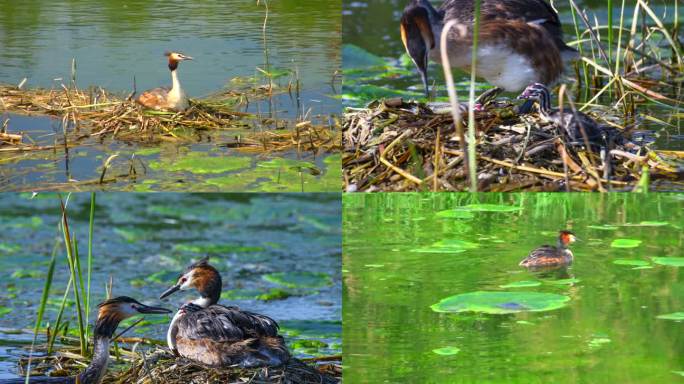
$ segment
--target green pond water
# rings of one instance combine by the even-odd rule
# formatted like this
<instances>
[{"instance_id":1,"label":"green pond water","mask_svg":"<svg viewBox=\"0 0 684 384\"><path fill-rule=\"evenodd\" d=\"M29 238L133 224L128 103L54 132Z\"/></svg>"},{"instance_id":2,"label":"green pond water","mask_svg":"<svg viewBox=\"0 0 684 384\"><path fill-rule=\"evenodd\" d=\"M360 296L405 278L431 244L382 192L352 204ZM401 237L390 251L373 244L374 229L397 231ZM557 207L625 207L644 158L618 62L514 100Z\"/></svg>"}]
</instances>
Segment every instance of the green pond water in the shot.
<instances>
[{"instance_id":1,"label":"green pond water","mask_svg":"<svg viewBox=\"0 0 684 384\"><path fill-rule=\"evenodd\" d=\"M345 106L363 107L370 101L381 98L398 97L425 101L422 83L413 63L406 53L400 37L400 19L407 0L385 0L361 1L343 0L343 45L342 63L344 75L343 98ZM659 149L684 150L684 124L680 109L647 103L638 105L638 115L635 122L639 130L653 131L656 136L655 147ZM564 28L566 42L576 40L570 4L566 1L557 1L553 4L558 11ZM605 1L577 1L578 5L587 11L592 23L596 20L606 26L608 12ZM430 82L437 85L437 101L448 101L442 66L431 61L429 69ZM648 3L670 28L673 21L673 0L662 0ZM470 86L470 75L454 69L454 78L460 98L467 94ZM664 84L672 85L660 91L676 99L681 99L682 76L674 76L674 80L666 80ZM627 1L625 9L625 25L630 25L635 3ZM620 17L620 2L613 2L613 15L616 24ZM597 109L599 115L613 116L618 113L608 108ZM476 95L492 86L479 81L476 85ZM566 82L572 85L575 81L574 69L567 74ZM604 97L599 104L610 105L615 103L614 98ZM575 97L581 101L586 101L582 88ZM652 45L663 44L660 38L652 40ZM670 51L664 48L661 55L668 57ZM505 94L502 96L512 98L516 94ZM684 21L679 11L680 24ZM434 1L435 6L442 1ZM680 38L684 38L683 30Z\"/></svg>"},{"instance_id":2,"label":"green pond water","mask_svg":"<svg viewBox=\"0 0 684 384\"><path fill-rule=\"evenodd\" d=\"M339 194L162 194L111 193L97 195L94 231L91 301L96 304L104 299L106 283L113 277L113 294L131 296L145 303L175 309L196 295L190 292L173 295L168 300L158 301L158 295L175 282L187 264L204 256L221 272L224 284L221 302L268 315L277 320L291 350L299 357L341 353L341 206ZM54 243L61 238L56 226L61 218L57 194L5 194L0 194L0 287L4 291L0 298L0 378L15 377L19 356L26 355L30 334L14 332L33 328ZM70 227L79 243L84 271L86 264L90 194L72 194L68 204ZM44 322L54 324L68 278L68 268L64 248L62 244L57 250L57 262ZM171 316L148 316L146 322L130 331L129 335L163 339ZM65 318L72 331L77 330L73 295L69 295ZM93 309L90 319L97 314Z\"/></svg>"},{"instance_id":3,"label":"green pond water","mask_svg":"<svg viewBox=\"0 0 684 384\"><path fill-rule=\"evenodd\" d=\"M65 190L63 183L71 181L70 189L237 191L301 191L301 180L264 171L257 163L284 162L283 169L314 163L319 172L304 183L304 192L339 191L339 185L324 185L328 167L334 171L327 177L340 179L334 170L339 167L339 159L322 154L288 152L259 157L239 153L220 144L252 132L273 129L272 119L280 120L279 126L290 125L301 117L326 126L341 109L339 78L334 75L340 69L341 23L341 5L339 1L269 1L265 33L266 2L232 0L219 2L155 1L24 1L0 0L0 83L18 84L26 77L25 87L39 87L61 90L61 84L71 84L72 59L76 59L76 84L83 89L96 85L125 96L132 90L134 76L138 91L171 84L163 51L176 50L193 56L195 60L181 64L178 75L189 98L199 98L224 90L243 91L269 82L259 68L272 73L277 95L272 99L254 100L235 106L235 110L255 115L244 120L248 127L213 132L197 131L195 144L149 146L116 140L78 139L79 146L66 153L63 149L26 153L0 153L0 190L54 189ZM8 132L23 132L38 145L49 146L63 142L61 119L5 113L0 102L0 126L7 121ZM222 155L243 158L222 174L197 172L195 165L173 170L175 160L189 152L204 156ZM98 180L104 161L114 153L120 154L111 164L120 169L112 175L127 175L131 162L137 163L136 178L123 177L104 186L77 183ZM239 182L205 181L213 176L224 176L239 175ZM283 91L285 87L299 79L301 93ZM84 133L67 128L69 138L72 143ZM136 153L142 164L130 158Z\"/></svg>"},{"instance_id":4,"label":"green pond water","mask_svg":"<svg viewBox=\"0 0 684 384\"><path fill-rule=\"evenodd\" d=\"M345 381L353 383L674 383L682 381L684 346L684 273L684 196L675 194L636 195L632 194L408 194L344 194L343 235L343 317ZM581 241L570 246L576 258L570 269L529 271L517 265L533 249L543 244L554 244L559 229L571 229Z\"/></svg>"}]
</instances>

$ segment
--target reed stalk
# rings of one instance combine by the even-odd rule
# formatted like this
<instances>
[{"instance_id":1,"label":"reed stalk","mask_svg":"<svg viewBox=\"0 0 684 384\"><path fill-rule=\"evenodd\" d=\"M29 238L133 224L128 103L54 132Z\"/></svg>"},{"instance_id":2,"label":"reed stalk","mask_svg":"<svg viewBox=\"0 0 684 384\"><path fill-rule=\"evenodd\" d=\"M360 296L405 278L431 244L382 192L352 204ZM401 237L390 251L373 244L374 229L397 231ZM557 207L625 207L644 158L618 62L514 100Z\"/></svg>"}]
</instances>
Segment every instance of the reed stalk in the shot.
<instances>
[{"instance_id":1,"label":"reed stalk","mask_svg":"<svg viewBox=\"0 0 684 384\"><path fill-rule=\"evenodd\" d=\"M475 86L477 74L476 72L477 64L477 54L479 38L480 16L480 0L475 0L474 5L474 15L473 38L471 58L471 74L469 98L468 131L468 153L467 151L470 182L470 192L473 193L477 192L476 145L476 140L475 136L476 130L476 125L474 112L475 102Z\"/></svg>"}]
</instances>

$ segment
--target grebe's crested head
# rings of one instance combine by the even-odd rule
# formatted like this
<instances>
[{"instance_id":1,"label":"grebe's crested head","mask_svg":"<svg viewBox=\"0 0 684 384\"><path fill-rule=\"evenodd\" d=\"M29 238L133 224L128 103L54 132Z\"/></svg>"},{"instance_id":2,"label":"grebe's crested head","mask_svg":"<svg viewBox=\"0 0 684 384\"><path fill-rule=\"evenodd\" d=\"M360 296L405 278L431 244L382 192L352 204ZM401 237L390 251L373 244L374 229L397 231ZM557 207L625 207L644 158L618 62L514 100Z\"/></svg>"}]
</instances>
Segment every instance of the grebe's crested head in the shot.
<instances>
[{"instance_id":1,"label":"grebe's crested head","mask_svg":"<svg viewBox=\"0 0 684 384\"><path fill-rule=\"evenodd\" d=\"M564 230L563 230L559 232L559 240L563 245L567 245L575 242L578 240L574 233L570 231Z\"/></svg>"},{"instance_id":2,"label":"grebe's crested head","mask_svg":"<svg viewBox=\"0 0 684 384\"><path fill-rule=\"evenodd\" d=\"M188 266L178 279L177 283L161 294L160 300L180 290L185 290L196 289L202 297L215 297L217 302L222 286L222 281L219 272L212 266L208 262L208 256Z\"/></svg>"},{"instance_id":3,"label":"grebe's crested head","mask_svg":"<svg viewBox=\"0 0 684 384\"><path fill-rule=\"evenodd\" d=\"M193 58L189 56L183 54L179 52L167 51L163 54L168 58L168 66L171 71L173 71L177 69L178 65L179 62L187 60L193 60Z\"/></svg>"},{"instance_id":4,"label":"grebe's crested head","mask_svg":"<svg viewBox=\"0 0 684 384\"><path fill-rule=\"evenodd\" d=\"M411 0L404 10L401 20L400 29L402 41L408 54L413 61L417 68L422 80L426 97L429 95L428 78L428 61L429 51L434 48L436 43L434 34L432 29L432 25L440 15L427 0Z\"/></svg>"},{"instance_id":5,"label":"grebe's crested head","mask_svg":"<svg viewBox=\"0 0 684 384\"><path fill-rule=\"evenodd\" d=\"M149 306L145 305L130 297L124 296L118 297L106 300L98 305L99 310L95 331L100 335L111 336L120 322L128 318L138 314L164 314L173 312L165 308Z\"/></svg>"},{"instance_id":6,"label":"grebe's crested head","mask_svg":"<svg viewBox=\"0 0 684 384\"><path fill-rule=\"evenodd\" d=\"M548 89L544 84L540 83L535 83L526 87L522 94L518 96L518 99L523 99L527 100L536 101L539 105L540 109L544 111L549 111L551 108L551 97L550 93Z\"/></svg>"}]
</instances>

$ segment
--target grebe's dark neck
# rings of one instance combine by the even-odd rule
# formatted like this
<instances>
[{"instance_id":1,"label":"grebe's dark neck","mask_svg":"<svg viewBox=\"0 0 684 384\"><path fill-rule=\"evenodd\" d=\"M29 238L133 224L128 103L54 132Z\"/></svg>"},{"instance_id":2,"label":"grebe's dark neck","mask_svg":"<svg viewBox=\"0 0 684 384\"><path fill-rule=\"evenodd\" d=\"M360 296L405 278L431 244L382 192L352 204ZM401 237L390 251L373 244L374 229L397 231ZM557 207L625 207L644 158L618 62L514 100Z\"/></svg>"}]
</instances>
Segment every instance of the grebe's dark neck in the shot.
<instances>
[{"instance_id":1,"label":"grebe's dark neck","mask_svg":"<svg viewBox=\"0 0 684 384\"><path fill-rule=\"evenodd\" d=\"M562 237L559 237L557 245L559 249L568 249L568 245L564 242Z\"/></svg>"},{"instance_id":2,"label":"grebe's dark neck","mask_svg":"<svg viewBox=\"0 0 684 384\"><path fill-rule=\"evenodd\" d=\"M94 345L93 356L90 364L82 373L78 375L78 382L84 384L97 384L101 382L106 372L109 358L109 348L111 339L122 318L113 313L104 315L99 317L96 323L94 331Z\"/></svg>"}]
</instances>

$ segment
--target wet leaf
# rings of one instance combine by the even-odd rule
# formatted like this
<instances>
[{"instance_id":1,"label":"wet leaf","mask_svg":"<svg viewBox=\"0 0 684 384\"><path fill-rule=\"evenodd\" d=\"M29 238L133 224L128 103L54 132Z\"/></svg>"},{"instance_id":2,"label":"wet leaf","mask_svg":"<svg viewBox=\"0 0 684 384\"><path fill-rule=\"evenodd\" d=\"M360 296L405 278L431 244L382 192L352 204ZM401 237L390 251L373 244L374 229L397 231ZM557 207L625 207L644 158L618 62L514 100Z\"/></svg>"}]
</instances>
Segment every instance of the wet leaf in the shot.
<instances>
[{"instance_id":1,"label":"wet leaf","mask_svg":"<svg viewBox=\"0 0 684 384\"><path fill-rule=\"evenodd\" d=\"M642 242L641 240L633 239L616 239L611 242L611 247L616 248L634 248L639 246Z\"/></svg>"},{"instance_id":2,"label":"wet leaf","mask_svg":"<svg viewBox=\"0 0 684 384\"><path fill-rule=\"evenodd\" d=\"M652 259L654 263L667 266L682 267L684 266L684 257L653 257Z\"/></svg>"},{"instance_id":3,"label":"wet leaf","mask_svg":"<svg viewBox=\"0 0 684 384\"><path fill-rule=\"evenodd\" d=\"M499 285L500 288L510 288L529 287L540 286L541 284L542 283L538 281L527 280L523 281L519 281L503 285Z\"/></svg>"},{"instance_id":4,"label":"wet leaf","mask_svg":"<svg viewBox=\"0 0 684 384\"><path fill-rule=\"evenodd\" d=\"M431 350L436 354L446 356L450 355L454 355L460 352L460 348L449 346L444 347Z\"/></svg>"},{"instance_id":5,"label":"wet leaf","mask_svg":"<svg viewBox=\"0 0 684 384\"><path fill-rule=\"evenodd\" d=\"M444 299L430 307L436 312L478 312L490 314L504 314L529 311L533 312L554 310L565 306L570 299L569 297L552 293L532 292L503 292L479 291L452 296Z\"/></svg>"},{"instance_id":6,"label":"wet leaf","mask_svg":"<svg viewBox=\"0 0 684 384\"><path fill-rule=\"evenodd\" d=\"M684 321L684 312L676 312L672 313L666 314L656 316L658 319L673 320L680 321Z\"/></svg>"}]
</instances>

